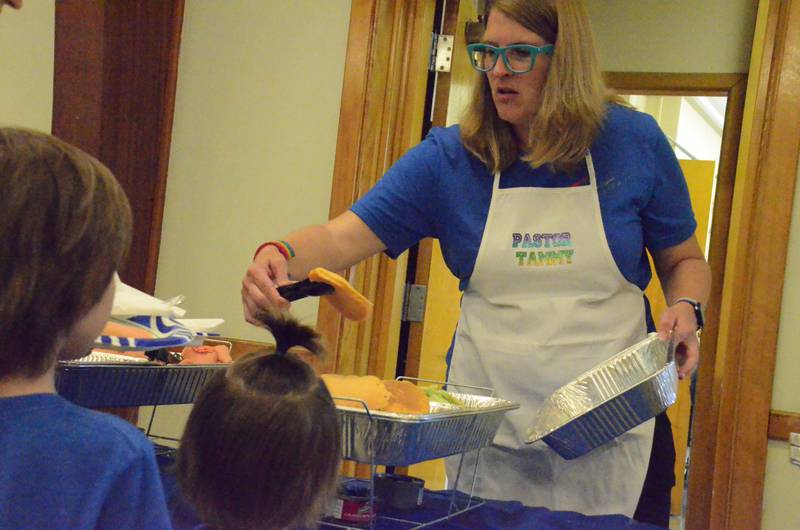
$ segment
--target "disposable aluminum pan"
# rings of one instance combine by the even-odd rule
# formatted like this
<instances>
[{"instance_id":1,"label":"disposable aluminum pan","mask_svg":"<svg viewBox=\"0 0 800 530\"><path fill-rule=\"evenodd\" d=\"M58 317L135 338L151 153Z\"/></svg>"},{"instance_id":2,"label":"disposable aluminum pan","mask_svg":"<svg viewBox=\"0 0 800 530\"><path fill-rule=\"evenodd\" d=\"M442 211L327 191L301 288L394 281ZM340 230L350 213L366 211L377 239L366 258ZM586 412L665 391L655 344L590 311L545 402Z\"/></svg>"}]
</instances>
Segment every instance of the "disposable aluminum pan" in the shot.
<instances>
[{"instance_id":1,"label":"disposable aluminum pan","mask_svg":"<svg viewBox=\"0 0 800 530\"><path fill-rule=\"evenodd\" d=\"M405 414L376 411L368 411L364 408L337 406L342 428L343 458L363 463L371 463L374 452L374 463L380 465L404 466L461 453L487 446L491 443L506 412L519 408L519 404L498 398L451 392L450 394L465 404L466 408L436 403L431 404L432 411L427 414Z\"/></svg>"},{"instance_id":2,"label":"disposable aluminum pan","mask_svg":"<svg viewBox=\"0 0 800 530\"><path fill-rule=\"evenodd\" d=\"M203 365L179 365L109 364L60 362L56 371L56 390L63 397L79 405L92 408L105 407L130 407L150 405L183 404L193 403L199 391L206 382L217 373L224 372L230 365L225 364Z\"/></svg>"},{"instance_id":3,"label":"disposable aluminum pan","mask_svg":"<svg viewBox=\"0 0 800 530\"><path fill-rule=\"evenodd\" d=\"M662 412L675 402L677 395L677 373L673 357L675 347L671 342L661 341L656 334L651 334L648 338L628 348L554 392L545 402L528 433L527 443L533 443L541 439L565 459L574 459L587 453Z\"/></svg>"}]
</instances>

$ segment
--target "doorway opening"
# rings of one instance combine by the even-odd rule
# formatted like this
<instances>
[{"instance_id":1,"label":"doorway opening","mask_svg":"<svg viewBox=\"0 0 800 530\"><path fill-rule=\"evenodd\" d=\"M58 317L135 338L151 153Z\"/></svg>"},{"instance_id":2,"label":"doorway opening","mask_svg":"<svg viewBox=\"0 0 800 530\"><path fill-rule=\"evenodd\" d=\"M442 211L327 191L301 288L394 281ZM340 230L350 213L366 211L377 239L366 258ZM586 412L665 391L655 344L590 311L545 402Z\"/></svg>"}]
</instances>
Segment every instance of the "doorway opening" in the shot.
<instances>
[{"instance_id":1,"label":"doorway opening","mask_svg":"<svg viewBox=\"0 0 800 530\"><path fill-rule=\"evenodd\" d=\"M727 100L726 96L692 96L670 95L627 94L622 96L631 106L654 117L672 145L685 176L698 226L696 236L706 258L709 259L710 237L713 222L713 207L722 143L722 137ZM691 378L679 382L678 401L667 411L671 422L676 453L675 476L676 483L671 496L671 518L670 527L674 530L683 528L688 483L687 479L691 450L691 426L696 395L697 371ZM656 273L646 289L654 320L657 323L666 304Z\"/></svg>"}]
</instances>

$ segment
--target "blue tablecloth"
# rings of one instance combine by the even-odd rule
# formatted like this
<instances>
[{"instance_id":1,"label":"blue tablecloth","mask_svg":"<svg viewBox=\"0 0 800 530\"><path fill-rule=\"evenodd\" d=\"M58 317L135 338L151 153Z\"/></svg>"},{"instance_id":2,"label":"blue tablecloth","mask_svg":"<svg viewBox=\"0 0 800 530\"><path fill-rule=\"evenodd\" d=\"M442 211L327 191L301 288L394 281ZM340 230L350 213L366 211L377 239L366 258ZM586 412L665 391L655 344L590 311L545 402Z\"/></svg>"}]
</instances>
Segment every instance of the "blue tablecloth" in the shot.
<instances>
[{"instance_id":1,"label":"blue tablecloth","mask_svg":"<svg viewBox=\"0 0 800 530\"><path fill-rule=\"evenodd\" d=\"M516 501L500 501L488 500L481 506L448 520L429 527L433 530L488 530L492 529L515 530L655 530L661 527L636 522L622 515L588 516L573 512L553 511L543 508L527 507ZM165 490L175 530L194 530L201 523L193 510L181 496L172 469L173 459L169 456L158 456ZM385 509L379 511L379 515L420 522L427 522L447 515L450 499L450 492L437 492L425 491L422 508L411 511L396 511ZM408 530L411 525L381 518L376 523L376 530ZM467 497L460 492L457 496L457 506L466 507ZM320 530L334 528L321 523Z\"/></svg>"},{"instance_id":2,"label":"blue tablecloth","mask_svg":"<svg viewBox=\"0 0 800 530\"><path fill-rule=\"evenodd\" d=\"M487 500L484 504L459 515L426 528L441 530L482 530L491 529L514 530L615 530L619 529L634 530L653 530L661 527L636 522L627 517L620 515L588 516L576 512L552 511L545 508L528 507L516 501L505 501ZM378 510L378 518L375 528L381 530L407 530L412 527L409 523L396 522L383 517L388 517L421 523L432 521L447 515L452 491L429 491L425 490L422 506L416 510L400 511L383 508ZM466 508L468 500L467 495L456 493L456 503L459 508ZM324 530L331 528L322 523L319 529Z\"/></svg>"}]
</instances>

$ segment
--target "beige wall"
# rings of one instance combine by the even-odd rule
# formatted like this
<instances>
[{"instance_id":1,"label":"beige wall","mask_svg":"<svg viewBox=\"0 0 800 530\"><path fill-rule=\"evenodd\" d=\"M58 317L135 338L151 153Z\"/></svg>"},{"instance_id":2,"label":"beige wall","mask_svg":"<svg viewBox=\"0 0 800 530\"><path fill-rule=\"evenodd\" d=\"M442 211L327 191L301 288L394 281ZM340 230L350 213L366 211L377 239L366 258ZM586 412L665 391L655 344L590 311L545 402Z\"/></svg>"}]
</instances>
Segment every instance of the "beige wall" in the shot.
<instances>
[{"instance_id":1,"label":"beige wall","mask_svg":"<svg viewBox=\"0 0 800 530\"><path fill-rule=\"evenodd\" d=\"M785 280L783 289L781 315L779 329L775 375L772 402L772 409L800 412L800 328L797 321L800 316L800 200L800 167L798 167L795 196L789 238Z\"/></svg>"},{"instance_id":2,"label":"beige wall","mask_svg":"<svg viewBox=\"0 0 800 530\"><path fill-rule=\"evenodd\" d=\"M54 22L54 0L36 0L25 2L25 8L18 11L5 7L0 14L0 125L12 125L36 129L51 132L53 89Z\"/></svg>"},{"instance_id":3,"label":"beige wall","mask_svg":"<svg viewBox=\"0 0 800 530\"><path fill-rule=\"evenodd\" d=\"M800 203L797 199L800 189L800 164L797 175L795 198L789 239L785 281L783 291L772 402L773 409L800 413L800 328L797 324L797 319L800 314ZM800 528L800 505L795 497L800 490L800 467L789 464L788 443L770 440L768 449L764 499L763 530L776 530L788 528Z\"/></svg>"},{"instance_id":4,"label":"beige wall","mask_svg":"<svg viewBox=\"0 0 800 530\"><path fill-rule=\"evenodd\" d=\"M234 2L187 2L180 53L174 126L156 290L156 296L167 298L183 293L189 317L222 317L227 321L221 331L229 336L268 341L268 334L243 322L240 296L241 279L258 244L276 238L297 227L327 221L350 8L350 0L238 0ZM316 321L317 300L294 303L294 314L310 324Z\"/></svg>"},{"instance_id":5,"label":"beige wall","mask_svg":"<svg viewBox=\"0 0 800 530\"><path fill-rule=\"evenodd\" d=\"M225 2L187 2L182 36L170 165L157 279L156 295L165 299L183 293L189 317L222 317L227 321L221 331L229 336L264 341L272 340L266 332L244 323L239 295L241 279L256 247L265 240L276 238L305 224L324 222L328 216L350 6L350 0L241 0ZM160 406L152 424L152 434L180 438L191 406L187 405ZM317 300L295 301L292 313L312 325L316 320ZM150 418L150 407L143 407L139 425L146 427Z\"/></svg>"},{"instance_id":6,"label":"beige wall","mask_svg":"<svg viewBox=\"0 0 800 530\"><path fill-rule=\"evenodd\" d=\"M748 71L750 46L752 41L757 0L585 0L597 40L602 69L610 71L697 72L704 73L735 73Z\"/></svg>"}]
</instances>

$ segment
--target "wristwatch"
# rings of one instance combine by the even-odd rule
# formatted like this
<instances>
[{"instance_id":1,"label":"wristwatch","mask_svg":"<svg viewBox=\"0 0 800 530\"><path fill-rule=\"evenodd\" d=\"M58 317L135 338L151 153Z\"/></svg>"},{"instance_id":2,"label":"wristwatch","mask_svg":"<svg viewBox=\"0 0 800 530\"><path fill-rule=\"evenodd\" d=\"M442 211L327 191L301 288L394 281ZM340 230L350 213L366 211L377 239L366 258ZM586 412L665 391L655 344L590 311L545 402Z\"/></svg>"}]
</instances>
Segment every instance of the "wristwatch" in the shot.
<instances>
[{"instance_id":1,"label":"wristwatch","mask_svg":"<svg viewBox=\"0 0 800 530\"><path fill-rule=\"evenodd\" d=\"M690 304L693 308L696 319L697 325L697 329L699 330L703 328L705 319L704 314L701 303L693 299L686 297L680 298L674 303L684 302Z\"/></svg>"}]
</instances>

